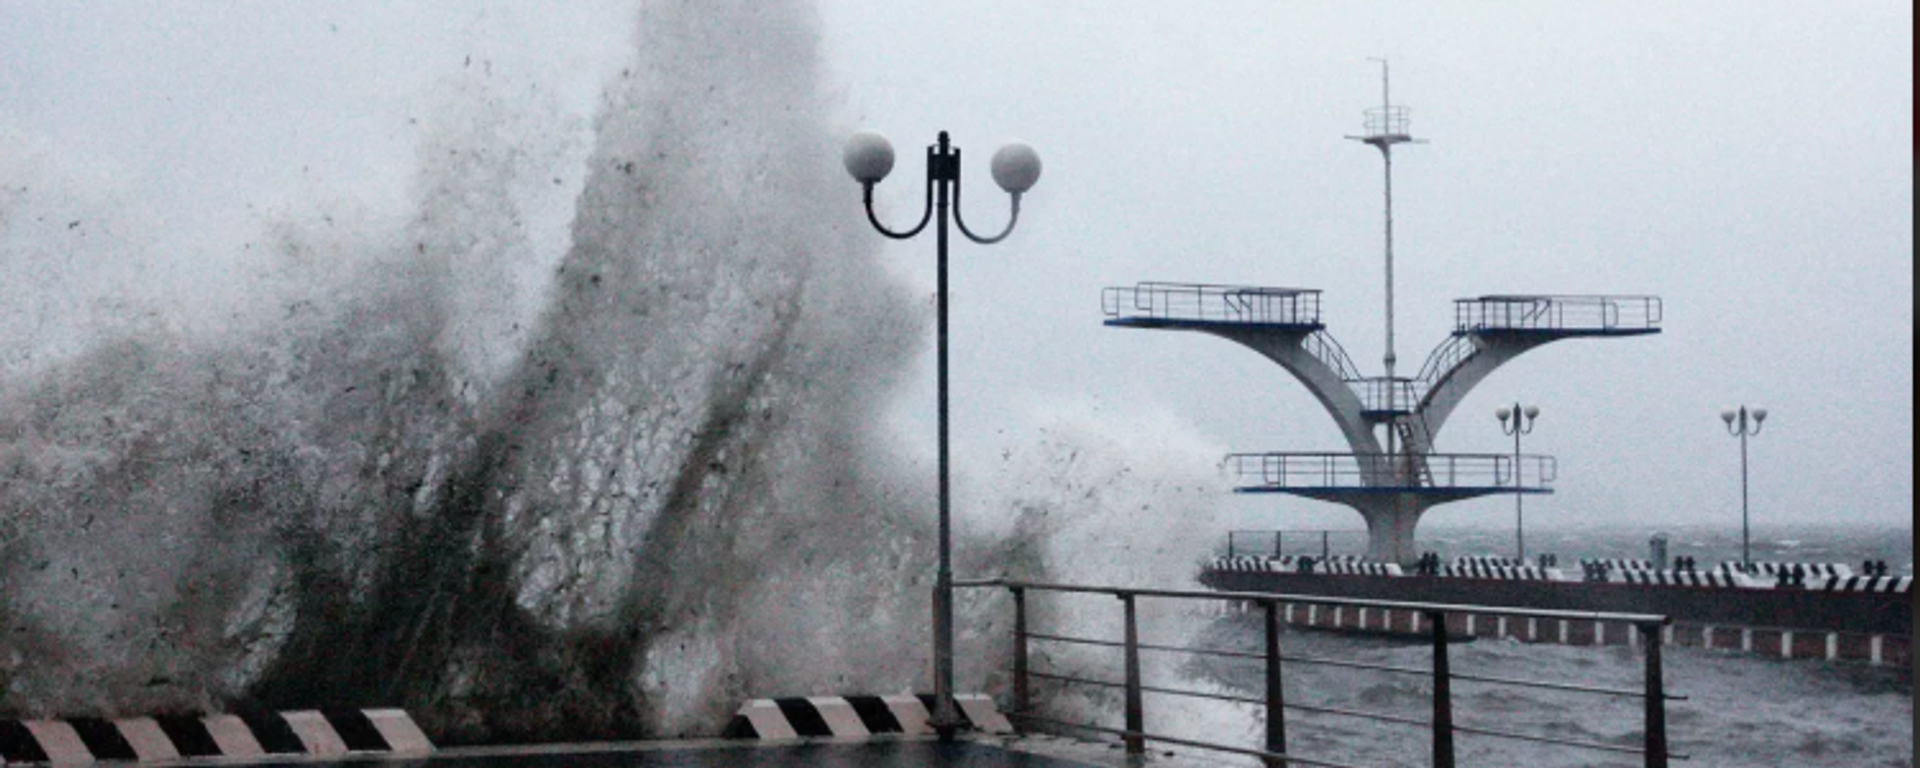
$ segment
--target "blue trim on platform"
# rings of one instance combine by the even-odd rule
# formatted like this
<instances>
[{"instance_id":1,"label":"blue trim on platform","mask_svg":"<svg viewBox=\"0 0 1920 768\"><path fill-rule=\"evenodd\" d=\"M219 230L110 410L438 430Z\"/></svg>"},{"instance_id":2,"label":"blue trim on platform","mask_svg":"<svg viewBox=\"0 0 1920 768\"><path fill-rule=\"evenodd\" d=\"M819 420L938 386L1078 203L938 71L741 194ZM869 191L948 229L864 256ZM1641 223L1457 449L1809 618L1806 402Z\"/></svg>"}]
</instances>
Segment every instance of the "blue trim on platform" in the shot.
<instances>
[{"instance_id":1,"label":"blue trim on platform","mask_svg":"<svg viewBox=\"0 0 1920 768\"><path fill-rule=\"evenodd\" d=\"M1476 328L1453 331L1454 336L1513 336L1550 337L1555 339L1578 338L1615 338L1657 335L1663 333L1663 329L1656 328L1608 329L1565 329L1543 328Z\"/></svg>"},{"instance_id":2,"label":"blue trim on platform","mask_svg":"<svg viewBox=\"0 0 1920 768\"><path fill-rule=\"evenodd\" d=\"M1514 494L1516 489L1505 487L1476 487L1464 486L1442 487L1415 486L1401 487L1288 487L1250 486L1237 488L1233 492L1241 494L1277 494L1322 496L1336 494L1353 495L1400 494L1431 495L1448 495L1471 494L1481 495ZM1521 488L1518 493L1526 495L1552 495L1556 492L1552 489Z\"/></svg>"},{"instance_id":3,"label":"blue trim on platform","mask_svg":"<svg viewBox=\"0 0 1920 768\"><path fill-rule=\"evenodd\" d=\"M1109 319L1104 322L1105 326L1123 328L1190 330L1269 330L1303 334L1317 332L1326 329L1325 323L1312 323L1294 324L1172 319L1166 318L1133 317Z\"/></svg>"}]
</instances>

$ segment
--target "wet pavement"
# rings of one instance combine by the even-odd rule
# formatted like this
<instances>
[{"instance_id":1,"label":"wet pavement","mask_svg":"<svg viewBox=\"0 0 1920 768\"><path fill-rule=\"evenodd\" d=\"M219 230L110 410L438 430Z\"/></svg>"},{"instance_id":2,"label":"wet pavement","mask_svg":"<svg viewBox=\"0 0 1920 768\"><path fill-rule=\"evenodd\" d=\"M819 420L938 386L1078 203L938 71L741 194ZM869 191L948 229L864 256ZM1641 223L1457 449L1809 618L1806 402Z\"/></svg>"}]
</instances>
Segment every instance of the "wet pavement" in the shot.
<instances>
[{"instance_id":1,"label":"wet pavement","mask_svg":"<svg viewBox=\"0 0 1920 768\"><path fill-rule=\"evenodd\" d=\"M397 759L392 757L346 760L346 765L418 766L422 768L1099 768L1098 765L1012 751L993 745L966 742L943 744L927 740L854 744L815 743L776 747L758 746L661 747L627 751L492 754L445 754L427 758ZM314 765L309 761L282 763L256 763L260 766Z\"/></svg>"}]
</instances>

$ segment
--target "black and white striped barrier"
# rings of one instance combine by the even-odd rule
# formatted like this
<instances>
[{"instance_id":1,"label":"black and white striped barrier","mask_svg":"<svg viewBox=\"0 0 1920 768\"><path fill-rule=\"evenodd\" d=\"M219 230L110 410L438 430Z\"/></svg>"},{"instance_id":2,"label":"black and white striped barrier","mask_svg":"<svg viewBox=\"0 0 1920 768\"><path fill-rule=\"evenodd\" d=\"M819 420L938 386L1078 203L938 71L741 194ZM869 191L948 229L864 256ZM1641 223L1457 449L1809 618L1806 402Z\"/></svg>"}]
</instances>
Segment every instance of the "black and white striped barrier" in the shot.
<instances>
[{"instance_id":1,"label":"black and white striped barrier","mask_svg":"<svg viewBox=\"0 0 1920 768\"><path fill-rule=\"evenodd\" d=\"M1529 581L1549 580L1551 574L1538 568L1530 566L1522 567L1486 567L1466 565L1447 565L1440 569L1440 576L1447 578Z\"/></svg>"},{"instance_id":2,"label":"black and white striped barrier","mask_svg":"<svg viewBox=\"0 0 1920 768\"><path fill-rule=\"evenodd\" d=\"M1317 574L1336 575L1380 576L1397 577L1405 575L1403 569L1398 564L1389 564L1354 562L1343 562L1337 561L1315 566Z\"/></svg>"},{"instance_id":3,"label":"black and white striped barrier","mask_svg":"<svg viewBox=\"0 0 1920 768\"><path fill-rule=\"evenodd\" d=\"M1887 577L1850 576L1820 580L1810 580L1807 589L1811 591L1886 594L1899 594L1903 595L1911 593L1912 577Z\"/></svg>"},{"instance_id":4,"label":"black and white striped barrier","mask_svg":"<svg viewBox=\"0 0 1920 768\"><path fill-rule=\"evenodd\" d=\"M817 697L752 700L740 709L727 730L729 737L770 740L809 738L862 739L878 735L926 736L936 733L929 721L935 698L929 695L899 695L895 696ZM967 728L991 734L1011 734L1015 730L988 695L962 694L953 697Z\"/></svg>"},{"instance_id":5,"label":"black and white striped barrier","mask_svg":"<svg viewBox=\"0 0 1920 768\"><path fill-rule=\"evenodd\" d=\"M1452 562L1455 567L1501 568L1512 568L1523 567L1528 564L1514 558L1487 556L1470 556L1457 558Z\"/></svg>"},{"instance_id":6,"label":"black and white striped barrier","mask_svg":"<svg viewBox=\"0 0 1920 768\"><path fill-rule=\"evenodd\" d=\"M1835 579L1855 576L1852 566L1842 564L1802 563L1754 562L1750 568L1738 562L1729 561L1722 564L1717 570L1732 573L1746 573L1766 577L1770 580L1775 580L1783 573L1791 574L1797 571L1812 579Z\"/></svg>"},{"instance_id":7,"label":"black and white striped barrier","mask_svg":"<svg viewBox=\"0 0 1920 768\"><path fill-rule=\"evenodd\" d=\"M1212 565L1213 570L1229 572L1274 572L1289 571L1294 568L1290 562L1268 558L1243 555L1217 558Z\"/></svg>"},{"instance_id":8,"label":"black and white striped barrier","mask_svg":"<svg viewBox=\"0 0 1920 768\"><path fill-rule=\"evenodd\" d=\"M431 742L404 711L395 709L367 710L307 710L258 715L226 715L128 718L124 719L0 720L0 765L37 764L81 764L102 761L156 762L200 758L262 758L279 755L323 757L359 754L425 755L435 751Z\"/></svg>"},{"instance_id":9,"label":"black and white striped barrier","mask_svg":"<svg viewBox=\"0 0 1920 768\"><path fill-rule=\"evenodd\" d=\"M1590 567L1603 567L1608 570L1620 572L1649 571L1655 570L1651 561L1627 559L1582 559L1580 563L1584 569Z\"/></svg>"},{"instance_id":10,"label":"black and white striped barrier","mask_svg":"<svg viewBox=\"0 0 1920 768\"><path fill-rule=\"evenodd\" d=\"M1706 587L1717 588L1754 588L1765 586L1742 574L1711 571L1628 571L1621 574L1624 583L1646 585Z\"/></svg>"}]
</instances>

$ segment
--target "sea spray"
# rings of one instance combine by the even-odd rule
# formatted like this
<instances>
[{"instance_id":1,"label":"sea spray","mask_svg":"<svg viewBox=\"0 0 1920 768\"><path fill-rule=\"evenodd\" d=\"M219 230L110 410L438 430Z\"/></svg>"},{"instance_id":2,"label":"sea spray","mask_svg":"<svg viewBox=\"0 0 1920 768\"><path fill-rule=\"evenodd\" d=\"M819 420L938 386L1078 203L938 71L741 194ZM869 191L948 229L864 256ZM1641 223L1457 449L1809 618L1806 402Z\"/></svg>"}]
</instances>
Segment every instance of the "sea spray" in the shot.
<instances>
[{"instance_id":1,"label":"sea spray","mask_svg":"<svg viewBox=\"0 0 1920 768\"><path fill-rule=\"evenodd\" d=\"M609 88L567 252L556 269L548 306L525 331L475 305L514 301L516 186L537 183L506 120L424 149L418 213L401 225L337 212L283 215L256 244L264 287L225 335L210 339L132 325L96 335L66 360L14 377L8 388L4 551L4 707L20 713L109 714L238 706L404 704L451 740L691 733L715 728L748 693L906 689L918 678L917 652L876 661L864 648L918 648L926 559L923 484L901 479L874 416L919 343L921 321L834 201L845 197L816 80L812 8L800 2L659 2L641 10L634 63Z\"/></svg>"},{"instance_id":2,"label":"sea spray","mask_svg":"<svg viewBox=\"0 0 1920 768\"><path fill-rule=\"evenodd\" d=\"M907 466L887 405L925 343L926 306L890 279L836 160L841 136L820 91L813 8L800 0L647 0L637 21L634 59L606 89L589 152L567 143L582 134L532 89L465 66L425 123L409 210L339 200L275 207L239 254L184 254L150 248L137 202L88 191L97 174L52 172L24 141L1 147L4 260L39 324L8 338L0 426L0 711L20 715L121 715L263 707L405 705L445 742L713 734L746 696L903 692L927 686L934 497L930 466ZM1005 463L960 467L961 573L1140 584L1185 582L1209 524L1216 447L1156 437L1157 452L1096 419L1037 415L1045 435L1013 446ZM1004 693L1007 614L975 597L962 622L963 682ZM558 189L576 189L563 249L530 231ZM214 286L138 277L192 272L202 257L241 265Z\"/></svg>"},{"instance_id":3,"label":"sea spray","mask_svg":"<svg viewBox=\"0 0 1920 768\"><path fill-rule=\"evenodd\" d=\"M969 574L1057 584L1150 589L1198 589L1199 561L1223 529L1224 474L1214 458L1225 451L1170 414L1136 410L1117 417L1085 404L1053 402L1022 417L1027 430L995 452L989 465L962 474L963 529L987 542L964 551L961 569ZM961 603L961 647L976 652L962 656L962 679L985 681L990 690L1009 691L1012 606L1004 591L970 592ZM1124 637L1124 609L1113 596L1035 592L1027 596L1029 631L1116 644ZM1148 697L1157 732L1239 737L1253 732L1257 721L1248 707L1155 695ZM1163 647L1190 647L1221 612L1221 604L1140 597L1136 603L1142 642ZM1117 725L1124 706L1119 689L1041 681L1032 688L1041 714L1063 721ZM1040 640L1030 647L1032 670L1084 680L1116 682L1124 678L1123 656L1118 648ZM1142 656L1143 678L1149 686L1217 693L1228 692L1213 680L1194 677L1181 654L1150 652Z\"/></svg>"}]
</instances>

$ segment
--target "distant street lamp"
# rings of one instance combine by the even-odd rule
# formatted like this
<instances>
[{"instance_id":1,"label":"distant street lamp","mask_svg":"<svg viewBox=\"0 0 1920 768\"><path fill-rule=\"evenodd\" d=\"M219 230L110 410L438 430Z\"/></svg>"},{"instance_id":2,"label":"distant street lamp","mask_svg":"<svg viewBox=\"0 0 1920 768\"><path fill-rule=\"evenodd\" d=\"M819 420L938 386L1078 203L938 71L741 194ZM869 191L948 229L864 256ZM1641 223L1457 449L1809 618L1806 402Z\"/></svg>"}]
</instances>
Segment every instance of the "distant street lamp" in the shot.
<instances>
[{"instance_id":1,"label":"distant street lamp","mask_svg":"<svg viewBox=\"0 0 1920 768\"><path fill-rule=\"evenodd\" d=\"M1750 410L1744 405L1736 409L1727 409L1720 415L1730 434L1739 438L1741 445L1741 463L1743 546L1742 564L1750 571L1752 566L1751 551L1749 450L1749 437L1759 435L1770 412L1763 408Z\"/></svg>"},{"instance_id":2,"label":"distant street lamp","mask_svg":"<svg viewBox=\"0 0 1920 768\"><path fill-rule=\"evenodd\" d=\"M1524 531L1524 491L1522 476L1521 438L1533 431L1535 422L1542 410L1536 406L1521 407L1517 402L1512 408L1502 407L1496 410L1496 415L1501 423L1503 432L1514 438L1514 468L1516 519L1517 558L1524 566L1526 558Z\"/></svg>"},{"instance_id":3,"label":"distant street lamp","mask_svg":"<svg viewBox=\"0 0 1920 768\"><path fill-rule=\"evenodd\" d=\"M968 239L987 246L1009 237L1018 221L1022 195L1035 185L1043 169L1037 153L1028 145L1016 143L1005 146L993 156L990 169L997 184L1012 197L1011 215L1004 231L988 238L975 235L964 222L961 209L961 150L950 143L949 133L942 131L927 153L927 204L921 222L908 232L894 232L880 222L873 207L874 187L891 173L896 157L890 141L875 132L856 133L845 146L844 163L851 176L863 186L865 207L872 226L888 238L903 240L919 235L930 222L937 222L937 355L939 444L938 479L939 558L934 598L935 672L935 710L930 723L943 739L950 739L964 723L954 702L953 578L951 559L951 487L950 482L948 258L949 218Z\"/></svg>"}]
</instances>

